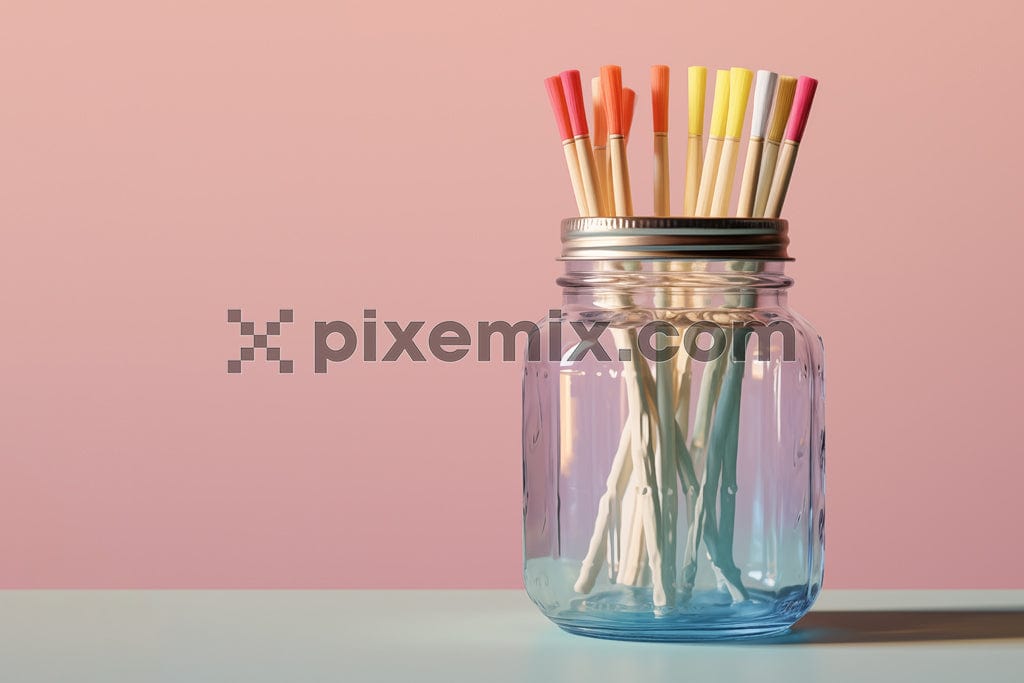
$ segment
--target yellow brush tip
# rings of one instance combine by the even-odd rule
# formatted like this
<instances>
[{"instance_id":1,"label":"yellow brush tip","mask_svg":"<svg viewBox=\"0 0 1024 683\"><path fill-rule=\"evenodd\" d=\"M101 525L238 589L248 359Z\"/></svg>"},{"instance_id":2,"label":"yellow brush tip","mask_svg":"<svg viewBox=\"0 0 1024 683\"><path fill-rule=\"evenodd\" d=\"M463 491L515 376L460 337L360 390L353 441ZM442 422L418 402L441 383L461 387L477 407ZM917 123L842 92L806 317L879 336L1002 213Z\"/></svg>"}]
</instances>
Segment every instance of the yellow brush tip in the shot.
<instances>
[{"instance_id":1,"label":"yellow brush tip","mask_svg":"<svg viewBox=\"0 0 1024 683\"><path fill-rule=\"evenodd\" d=\"M730 70L717 70L712 112L710 136L720 138L725 136L730 96Z\"/></svg>"},{"instance_id":2,"label":"yellow brush tip","mask_svg":"<svg viewBox=\"0 0 1024 683\"><path fill-rule=\"evenodd\" d=\"M798 78L788 76L779 76L777 91L768 131L767 139L777 143L782 139L793 101Z\"/></svg>"},{"instance_id":3,"label":"yellow brush tip","mask_svg":"<svg viewBox=\"0 0 1024 683\"><path fill-rule=\"evenodd\" d=\"M753 71L737 67L733 67L729 72L730 76L729 93L729 103L726 130L726 137L737 138L741 135L745 117L749 93L753 78Z\"/></svg>"},{"instance_id":4,"label":"yellow brush tip","mask_svg":"<svg viewBox=\"0 0 1024 683\"><path fill-rule=\"evenodd\" d=\"M707 68L702 66L690 66L688 70L688 93L689 113L688 130L690 135L703 135L704 126L705 100L707 73Z\"/></svg>"}]
</instances>

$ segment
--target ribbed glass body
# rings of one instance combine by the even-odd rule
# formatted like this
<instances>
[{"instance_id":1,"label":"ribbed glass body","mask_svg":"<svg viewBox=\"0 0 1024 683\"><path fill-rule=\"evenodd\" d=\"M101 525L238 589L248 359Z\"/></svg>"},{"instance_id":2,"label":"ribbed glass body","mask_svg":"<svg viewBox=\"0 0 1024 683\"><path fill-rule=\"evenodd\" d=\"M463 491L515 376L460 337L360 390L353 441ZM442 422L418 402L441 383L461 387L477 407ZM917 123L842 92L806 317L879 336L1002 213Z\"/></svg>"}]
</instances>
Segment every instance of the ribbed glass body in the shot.
<instances>
[{"instance_id":1,"label":"ribbed glass body","mask_svg":"<svg viewBox=\"0 0 1024 683\"><path fill-rule=\"evenodd\" d=\"M824 530L824 382L822 341L810 325L786 305L790 284L782 260L567 261L562 306L541 324L534 354L525 361L523 393L524 523L525 584L530 597L551 620L570 632L602 637L643 640L691 640L764 636L786 630L811 607L822 581Z\"/></svg>"}]
</instances>

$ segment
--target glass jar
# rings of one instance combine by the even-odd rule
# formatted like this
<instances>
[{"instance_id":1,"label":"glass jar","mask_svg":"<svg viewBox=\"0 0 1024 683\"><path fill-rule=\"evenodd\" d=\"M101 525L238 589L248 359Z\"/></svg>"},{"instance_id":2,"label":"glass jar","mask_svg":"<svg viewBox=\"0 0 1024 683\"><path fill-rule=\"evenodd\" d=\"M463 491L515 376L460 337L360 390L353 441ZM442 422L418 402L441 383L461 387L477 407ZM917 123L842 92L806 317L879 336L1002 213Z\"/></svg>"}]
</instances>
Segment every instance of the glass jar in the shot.
<instances>
[{"instance_id":1,"label":"glass jar","mask_svg":"<svg viewBox=\"0 0 1024 683\"><path fill-rule=\"evenodd\" d=\"M568 632L600 637L639 640L695 640L765 636L785 631L810 608L822 584L824 534L824 407L823 352L820 336L787 305L787 223L781 220L735 219L582 218L563 221L563 303L543 323L526 356L523 391L524 521L525 586L530 597L548 617Z\"/></svg>"}]
</instances>

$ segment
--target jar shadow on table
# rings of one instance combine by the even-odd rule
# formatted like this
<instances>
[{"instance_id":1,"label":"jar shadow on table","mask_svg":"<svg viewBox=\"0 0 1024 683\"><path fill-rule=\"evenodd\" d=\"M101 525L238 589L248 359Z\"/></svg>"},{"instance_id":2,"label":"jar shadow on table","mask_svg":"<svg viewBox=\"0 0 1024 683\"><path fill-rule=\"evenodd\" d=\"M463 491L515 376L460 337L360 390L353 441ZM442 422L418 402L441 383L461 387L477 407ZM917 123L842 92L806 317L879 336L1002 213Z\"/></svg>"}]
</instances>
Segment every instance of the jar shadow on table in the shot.
<instances>
[{"instance_id":1,"label":"jar shadow on table","mask_svg":"<svg viewBox=\"0 0 1024 683\"><path fill-rule=\"evenodd\" d=\"M763 639L764 643L783 644L826 644L949 641L968 640L999 640L1024 639L1024 609L1014 608L1002 610L913 610L873 611L813 611L800 620L788 633L776 637Z\"/></svg>"}]
</instances>

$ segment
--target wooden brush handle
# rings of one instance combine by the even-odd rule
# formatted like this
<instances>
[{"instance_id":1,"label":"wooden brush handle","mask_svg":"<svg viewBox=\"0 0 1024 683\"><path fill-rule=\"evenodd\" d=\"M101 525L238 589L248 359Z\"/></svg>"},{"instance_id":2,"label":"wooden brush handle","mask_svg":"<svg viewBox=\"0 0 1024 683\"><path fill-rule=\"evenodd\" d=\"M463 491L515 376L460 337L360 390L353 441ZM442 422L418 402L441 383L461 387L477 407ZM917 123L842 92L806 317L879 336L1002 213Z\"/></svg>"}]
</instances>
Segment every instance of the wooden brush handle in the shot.
<instances>
[{"instance_id":1,"label":"wooden brush handle","mask_svg":"<svg viewBox=\"0 0 1024 683\"><path fill-rule=\"evenodd\" d=\"M669 149L667 133L655 132L653 140L654 166L654 216L671 216L670 201L670 180Z\"/></svg>"},{"instance_id":2,"label":"wooden brush handle","mask_svg":"<svg viewBox=\"0 0 1024 683\"><path fill-rule=\"evenodd\" d=\"M703 135L690 134L688 137L683 216L694 216L702 173L703 159Z\"/></svg>"},{"instance_id":3,"label":"wooden brush handle","mask_svg":"<svg viewBox=\"0 0 1024 683\"><path fill-rule=\"evenodd\" d=\"M788 189L797 154L798 144L790 140L785 140L780 149L779 158L768 199L765 214L765 218L779 218Z\"/></svg>"},{"instance_id":4,"label":"wooden brush handle","mask_svg":"<svg viewBox=\"0 0 1024 683\"><path fill-rule=\"evenodd\" d=\"M600 215L607 216L612 214L612 201L610 193L611 189L608 152L606 146L595 146L593 150L594 152L595 168L598 176L601 211Z\"/></svg>"},{"instance_id":5,"label":"wooden brush handle","mask_svg":"<svg viewBox=\"0 0 1024 683\"><path fill-rule=\"evenodd\" d=\"M751 217L753 213L755 197L763 147L763 138L757 137L751 137L749 141L741 183L736 215L738 217Z\"/></svg>"},{"instance_id":6,"label":"wooden brush handle","mask_svg":"<svg viewBox=\"0 0 1024 683\"><path fill-rule=\"evenodd\" d=\"M772 182L776 167L779 149L779 142L768 139L763 146L761 162L752 217L764 217Z\"/></svg>"},{"instance_id":7,"label":"wooden brush handle","mask_svg":"<svg viewBox=\"0 0 1024 683\"><path fill-rule=\"evenodd\" d=\"M710 217L714 190L723 143L722 138L710 136L705 153L700 183L694 215L700 217Z\"/></svg>"},{"instance_id":8,"label":"wooden brush handle","mask_svg":"<svg viewBox=\"0 0 1024 683\"><path fill-rule=\"evenodd\" d=\"M614 211L616 216L633 216L633 211L625 139L620 135L609 135L608 143L611 162L612 184L614 192Z\"/></svg>"},{"instance_id":9,"label":"wooden brush handle","mask_svg":"<svg viewBox=\"0 0 1024 683\"><path fill-rule=\"evenodd\" d=\"M588 216L595 217L601 215L600 187L596 170L593 152L589 136L580 135L575 137L575 143L576 153L579 160L580 173L585 193Z\"/></svg>"},{"instance_id":10,"label":"wooden brush handle","mask_svg":"<svg viewBox=\"0 0 1024 683\"><path fill-rule=\"evenodd\" d=\"M728 215L737 162L739 142L737 138L725 138L722 145L722 153L719 162L710 215L716 217L724 217Z\"/></svg>"},{"instance_id":11,"label":"wooden brush handle","mask_svg":"<svg viewBox=\"0 0 1024 683\"><path fill-rule=\"evenodd\" d=\"M591 592L601 568L601 562L606 554L608 547L609 528L614 518L614 513L620 508L622 497L631 476L632 468L632 461L630 457L630 429L623 429L606 483L606 490L599 501L597 518L586 556L583 561L579 576L574 587L576 592L585 594Z\"/></svg>"},{"instance_id":12,"label":"wooden brush handle","mask_svg":"<svg viewBox=\"0 0 1024 683\"><path fill-rule=\"evenodd\" d=\"M631 476L622 499L619 535L619 550L620 554L616 582L623 585L636 586L641 586L645 584L644 568L646 561L646 555L643 537L643 524L641 514L637 504L637 484Z\"/></svg>"},{"instance_id":13,"label":"wooden brush handle","mask_svg":"<svg viewBox=\"0 0 1024 683\"><path fill-rule=\"evenodd\" d=\"M576 149L572 139L563 142L563 150L565 155L566 163L579 213L580 217L585 217L589 215L585 192L580 172Z\"/></svg>"}]
</instances>

